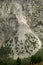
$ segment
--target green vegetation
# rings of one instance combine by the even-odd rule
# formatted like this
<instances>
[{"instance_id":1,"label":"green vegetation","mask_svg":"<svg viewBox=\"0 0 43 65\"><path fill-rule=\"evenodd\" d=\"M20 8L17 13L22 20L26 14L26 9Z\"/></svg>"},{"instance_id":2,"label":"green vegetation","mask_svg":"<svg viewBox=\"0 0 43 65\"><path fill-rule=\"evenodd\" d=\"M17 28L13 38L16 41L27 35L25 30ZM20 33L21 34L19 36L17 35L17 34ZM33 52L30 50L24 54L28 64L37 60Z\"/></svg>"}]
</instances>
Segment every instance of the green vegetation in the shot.
<instances>
[{"instance_id":1,"label":"green vegetation","mask_svg":"<svg viewBox=\"0 0 43 65\"><path fill-rule=\"evenodd\" d=\"M42 61L41 57L39 55L38 57L34 55L34 56L31 57L31 60L32 64L38 63Z\"/></svg>"},{"instance_id":2,"label":"green vegetation","mask_svg":"<svg viewBox=\"0 0 43 65\"><path fill-rule=\"evenodd\" d=\"M21 65L21 60L18 56L16 63L17 65Z\"/></svg>"},{"instance_id":3,"label":"green vegetation","mask_svg":"<svg viewBox=\"0 0 43 65\"><path fill-rule=\"evenodd\" d=\"M9 55L12 55L13 57L13 52L11 46L12 40L10 40L10 44L8 44L8 42L9 40L1 46L0 51L0 65L30 65L31 63L34 64L38 63L42 61L43 61L41 56L36 54L37 55L35 55L31 57L22 59L22 61L18 56L17 60L13 60L15 59L9 57ZM40 53L42 53L41 51ZM21 44L22 44L22 43L21 42Z\"/></svg>"},{"instance_id":4,"label":"green vegetation","mask_svg":"<svg viewBox=\"0 0 43 65\"><path fill-rule=\"evenodd\" d=\"M15 60L11 58L7 57L9 58L0 58L0 65L29 65L33 64L31 65L38 63L40 63L42 60L40 56L35 56L35 55L29 58L25 58L21 60L18 56L17 60Z\"/></svg>"},{"instance_id":5,"label":"green vegetation","mask_svg":"<svg viewBox=\"0 0 43 65\"><path fill-rule=\"evenodd\" d=\"M1 59L0 60L0 65L16 65L16 61L15 61L11 58L6 59L8 58L3 59L5 58Z\"/></svg>"},{"instance_id":6,"label":"green vegetation","mask_svg":"<svg viewBox=\"0 0 43 65\"><path fill-rule=\"evenodd\" d=\"M0 56L1 60L3 58L8 58L10 56L8 55L13 55L12 48L11 49L11 44L5 43L1 46L0 51Z\"/></svg>"},{"instance_id":7,"label":"green vegetation","mask_svg":"<svg viewBox=\"0 0 43 65\"><path fill-rule=\"evenodd\" d=\"M43 61L43 48L41 49L34 55L39 56L42 58Z\"/></svg>"}]
</instances>

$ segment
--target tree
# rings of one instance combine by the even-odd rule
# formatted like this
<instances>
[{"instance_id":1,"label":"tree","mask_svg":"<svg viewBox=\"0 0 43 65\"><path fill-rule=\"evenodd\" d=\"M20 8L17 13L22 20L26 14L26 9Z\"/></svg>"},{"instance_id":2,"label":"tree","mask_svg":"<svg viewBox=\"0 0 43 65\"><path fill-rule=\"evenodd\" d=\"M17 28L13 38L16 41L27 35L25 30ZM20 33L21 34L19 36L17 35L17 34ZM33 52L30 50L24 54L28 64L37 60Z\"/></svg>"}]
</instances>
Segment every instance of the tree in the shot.
<instances>
[{"instance_id":1,"label":"tree","mask_svg":"<svg viewBox=\"0 0 43 65\"><path fill-rule=\"evenodd\" d=\"M18 65L22 64L21 63L21 59L18 57L16 62L17 64Z\"/></svg>"},{"instance_id":2,"label":"tree","mask_svg":"<svg viewBox=\"0 0 43 65\"><path fill-rule=\"evenodd\" d=\"M40 56L33 55L31 58L31 60L32 64L41 62L42 60Z\"/></svg>"},{"instance_id":3,"label":"tree","mask_svg":"<svg viewBox=\"0 0 43 65\"><path fill-rule=\"evenodd\" d=\"M9 57L9 53L10 55L14 54L12 52L11 45L9 44L5 44L1 46L0 51L0 58L5 58Z\"/></svg>"}]
</instances>

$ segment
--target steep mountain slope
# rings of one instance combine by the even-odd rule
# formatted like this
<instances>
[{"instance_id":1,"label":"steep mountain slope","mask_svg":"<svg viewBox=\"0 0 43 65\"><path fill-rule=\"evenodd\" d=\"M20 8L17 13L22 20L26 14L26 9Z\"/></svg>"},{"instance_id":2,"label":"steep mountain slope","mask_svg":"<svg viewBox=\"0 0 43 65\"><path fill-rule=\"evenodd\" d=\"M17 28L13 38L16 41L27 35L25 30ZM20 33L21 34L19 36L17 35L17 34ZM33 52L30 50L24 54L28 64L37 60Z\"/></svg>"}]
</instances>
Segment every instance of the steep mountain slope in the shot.
<instances>
[{"instance_id":1,"label":"steep mountain slope","mask_svg":"<svg viewBox=\"0 0 43 65\"><path fill-rule=\"evenodd\" d=\"M14 53L14 57L15 59L19 56L21 58L27 57L33 55L40 49L42 44L40 39L34 30L34 28L32 28L34 25L34 23L32 23L36 21L33 21L33 20L34 16L33 18L33 12L35 11L36 14L37 9L36 11L33 9L36 7L33 7L37 5L35 4L34 6L34 0L33 3L31 1L25 0L26 1L22 0L23 1L19 0L12 0L11 2L9 1L3 1L1 5L0 3L0 41L1 43L0 44L5 43L6 40L8 40L8 44L9 42L10 44L12 39L12 45L11 46ZM41 22L37 23L40 24L40 23ZM37 27L36 29L38 30Z\"/></svg>"}]
</instances>

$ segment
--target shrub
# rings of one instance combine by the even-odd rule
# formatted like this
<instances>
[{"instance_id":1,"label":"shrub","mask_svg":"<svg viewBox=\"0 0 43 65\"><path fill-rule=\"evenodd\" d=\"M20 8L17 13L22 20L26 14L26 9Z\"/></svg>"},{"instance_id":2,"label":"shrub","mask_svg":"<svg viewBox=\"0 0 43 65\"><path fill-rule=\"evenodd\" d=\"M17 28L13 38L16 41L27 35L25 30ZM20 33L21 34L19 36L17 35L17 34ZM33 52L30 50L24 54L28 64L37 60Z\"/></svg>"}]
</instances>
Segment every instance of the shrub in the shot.
<instances>
[{"instance_id":1,"label":"shrub","mask_svg":"<svg viewBox=\"0 0 43 65\"><path fill-rule=\"evenodd\" d=\"M21 60L18 56L16 63L18 64L16 65L21 65Z\"/></svg>"},{"instance_id":2,"label":"shrub","mask_svg":"<svg viewBox=\"0 0 43 65\"><path fill-rule=\"evenodd\" d=\"M42 60L40 56L35 56L35 55L31 57L31 60L32 64L41 62Z\"/></svg>"}]
</instances>

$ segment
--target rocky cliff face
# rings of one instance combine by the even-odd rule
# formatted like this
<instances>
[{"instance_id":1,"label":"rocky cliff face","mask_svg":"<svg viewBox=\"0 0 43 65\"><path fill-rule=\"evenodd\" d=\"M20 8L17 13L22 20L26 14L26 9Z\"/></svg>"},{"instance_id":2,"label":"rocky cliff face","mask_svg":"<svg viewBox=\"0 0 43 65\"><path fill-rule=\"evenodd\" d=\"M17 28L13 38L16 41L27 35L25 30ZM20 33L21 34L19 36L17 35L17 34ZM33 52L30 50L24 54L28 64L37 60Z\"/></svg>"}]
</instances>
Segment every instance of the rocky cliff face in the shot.
<instances>
[{"instance_id":1,"label":"rocky cliff face","mask_svg":"<svg viewBox=\"0 0 43 65\"><path fill-rule=\"evenodd\" d=\"M22 58L30 56L36 53L41 47L43 39L43 1L41 0L1 0L0 3L0 47L4 42L5 44L7 40L8 42L6 43L11 43L12 45L11 46L14 53L14 58L17 58L18 56Z\"/></svg>"}]
</instances>

